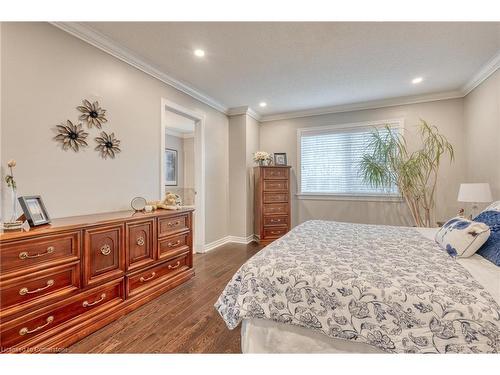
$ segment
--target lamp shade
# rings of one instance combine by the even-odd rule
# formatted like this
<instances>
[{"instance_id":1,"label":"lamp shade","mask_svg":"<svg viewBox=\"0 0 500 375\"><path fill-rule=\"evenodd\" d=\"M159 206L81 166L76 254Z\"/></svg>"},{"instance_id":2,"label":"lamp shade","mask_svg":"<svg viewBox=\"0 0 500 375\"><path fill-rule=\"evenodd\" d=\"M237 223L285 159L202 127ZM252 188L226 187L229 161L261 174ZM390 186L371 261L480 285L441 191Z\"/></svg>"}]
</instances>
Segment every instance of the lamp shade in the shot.
<instances>
[{"instance_id":1,"label":"lamp shade","mask_svg":"<svg viewBox=\"0 0 500 375\"><path fill-rule=\"evenodd\" d=\"M488 183L461 183L460 187L457 200L460 202L464 202L483 203L492 201L492 197L490 187Z\"/></svg>"}]
</instances>

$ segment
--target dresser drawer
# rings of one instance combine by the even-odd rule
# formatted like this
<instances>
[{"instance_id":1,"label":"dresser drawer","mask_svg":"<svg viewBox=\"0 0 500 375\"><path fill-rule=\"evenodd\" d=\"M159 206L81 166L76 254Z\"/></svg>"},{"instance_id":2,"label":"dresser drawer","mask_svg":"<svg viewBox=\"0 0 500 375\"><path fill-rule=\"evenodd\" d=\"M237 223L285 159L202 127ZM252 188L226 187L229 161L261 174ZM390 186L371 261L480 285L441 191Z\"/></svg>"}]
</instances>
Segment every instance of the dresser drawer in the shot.
<instances>
[{"instance_id":1,"label":"dresser drawer","mask_svg":"<svg viewBox=\"0 0 500 375\"><path fill-rule=\"evenodd\" d=\"M275 168L263 168L263 176L261 176L265 179L288 179L288 175L289 169L287 168L277 168L273 167Z\"/></svg>"},{"instance_id":2,"label":"dresser drawer","mask_svg":"<svg viewBox=\"0 0 500 375\"><path fill-rule=\"evenodd\" d=\"M5 279L8 273L18 273L18 271L27 271L42 267L48 267L70 261L78 260L80 256L80 231L43 237L39 237L35 239L22 240L8 243L3 243L0 245L2 253L0 259L0 277Z\"/></svg>"},{"instance_id":3,"label":"dresser drawer","mask_svg":"<svg viewBox=\"0 0 500 375\"><path fill-rule=\"evenodd\" d=\"M263 235L264 239L267 238L277 238L282 236L288 232L287 228L283 228L277 227L276 228L272 227L273 228L264 228L263 232L264 236Z\"/></svg>"},{"instance_id":4,"label":"dresser drawer","mask_svg":"<svg viewBox=\"0 0 500 375\"><path fill-rule=\"evenodd\" d=\"M155 224L154 220L146 220L148 221L135 222L126 224L126 258L127 270L133 270L151 264L155 261Z\"/></svg>"},{"instance_id":5,"label":"dresser drawer","mask_svg":"<svg viewBox=\"0 0 500 375\"><path fill-rule=\"evenodd\" d=\"M84 251L83 282L85 286L89 285L93 285L119 277L123 275L125 270L125 257L123 233L123 225L102 227L90 229L84 231Z\"/></svg>"},{"instance_id":6,"label":"dresser drawer","mask_svg":"<svg viewBox=\"0 0 500 375\"><path fill-rule=\"evenodd\" d=\"M80 286L80 263L73 263L66 265L58 266L50 269L15 278L0 283L0 299L1 313L2 317L24 310L35 307L41 303L45 304L59 300L70 295L78 290Z\"/></svg>"},{"instance_id":7,"label":"dresser drawer","mask_svg":"<svg viewBox=\"0 0 500 375\"><path fill-rule=\"evenodd\" d=\"M288 202L288 193L286 192L264 192L263 195L263 202L266 203L287 202Z\"/></svg>"},{"instance_id":8,"label":"dresser drawer","mask_svg":"<svg viewBox=\"0 0 500 375\"><path fill-rule=\"evenodd\" d=\"M263 182L262 180L263 190L264 192L268 191L269 192L273 192L277 191L284 192L288 193L289 188L288 187L288 180L264 180Z\"/></svg>"},{"instance_id":9,"label":"dresser drawer","mask_svg":"<svg viewBox=\"0 0 500 375\"><path fill-rule=\"evenodd\" d=\"M161 240L158 243L159 254L158 259L166 259L174 257L189 250L190 232L178 235L169 237Z\"/></svg>"},{"instance_id":10,"label":"dresser drawer","mask_svg":"<svg viewBox=\"0 0 500 375\"><path fill-rule=\"evenodd\" d=\"M265 203L267 204L263 204L263 208L262 208L264 216L265 215L287 215L288 213L288 203Z\"/></svg>"},{"instance_id":11,"label":"dresser drawer","mask_svg":"<svg viewBox=\"0 0 500 375\"><path fill-rule=\"evenodd\" d=\"M265 227L276 226L284 226L288 227L289 221L288 216L264 216L263 219L263 224Z\"/></svg>"},{"instance_id":12,"label":"dresser drawer","mask_svg":"<svg viewBox=\"0 0 500 375\"><path fill-rule=\"evenodd\" d=\"M127 297L136 295L149 288L166 280L181 271L189 268L189 255L187 253L174 259L169 261L127 277Z\"/></svg>"},{"instance_id":13,"label":"dresser drawer","mask_svg":"<svg viewBox=\"0 0 500 375\"><path fill-rule=\"evenodd\" d=\"M190 228L189 217L188 213L183 215L161 218L158 219L158 236L162 237L181 232L186 230Z\"/></svg>"},{"instance_id":14,"label":"dresser drawer","mask_svg":"<svg viewBox=\"0 0 500 375\"><path fill-rule=\"evenodd\" d=\"M41 309L20 318L14 320L2 325L0 336L2 349L22 346L23 342L28 341L30 346L37 342L37 337L41 340L50 336L65 328L77 323L83 319L87 319L89 315L92 315L108 308L112 305L120 304L124 299L124 290L123 281L120 280L98 287L48 308Z\"/></svg>"}]
</instances>

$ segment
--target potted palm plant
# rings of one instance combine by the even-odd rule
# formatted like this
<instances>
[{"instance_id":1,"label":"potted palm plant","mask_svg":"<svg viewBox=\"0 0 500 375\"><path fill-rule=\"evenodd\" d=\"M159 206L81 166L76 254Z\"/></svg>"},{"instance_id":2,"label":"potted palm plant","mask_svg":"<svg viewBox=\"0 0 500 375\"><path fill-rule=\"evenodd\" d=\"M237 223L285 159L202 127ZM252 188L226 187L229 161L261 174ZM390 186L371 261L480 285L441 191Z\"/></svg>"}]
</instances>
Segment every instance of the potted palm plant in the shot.
<instances>
[{"instance_id":1,"label":"potted palm plant","mask_svg":"<svg viewBox=\"0 0 500 375\"><path fill-rule=\"evenodd\" d=\"M373 130L369 148L369 152L363 155L360 168L364 181L377 188L388 188L396 186L409 208L415 225L419 227L430 227L432 222L438 173L441 161L446 157L450 158L450 162L454 160L454 148L443 135L439 133L438 129L421 119L419 126L419 132L421 140L421 148L415 151L410 151L405 138L402 134L392 131L389 125L382 129Z\"/></svg>"}]
</instances>

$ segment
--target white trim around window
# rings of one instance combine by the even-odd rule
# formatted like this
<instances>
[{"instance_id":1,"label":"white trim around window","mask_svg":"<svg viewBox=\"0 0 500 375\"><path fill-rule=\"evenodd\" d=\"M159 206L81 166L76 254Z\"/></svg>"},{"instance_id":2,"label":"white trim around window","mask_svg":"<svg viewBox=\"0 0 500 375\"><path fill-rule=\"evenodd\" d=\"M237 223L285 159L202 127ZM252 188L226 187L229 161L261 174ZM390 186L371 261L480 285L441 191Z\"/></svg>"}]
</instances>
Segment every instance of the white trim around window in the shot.
<instances>
[{"instance_id":1,"label":"white trim around window","mask_svg":"<svg viewBox=\"0 0 500 375\"><path fill-rule=\"evenodd\" d=\"M301 174L302 168L301 158L302 152L301 148L303 136L309 136L317 134L344 133L354 132L375 127L379 128L388 124L393 128L397 128L401 134L404 134L404 118L397 118L395 119L388 119L372 121L322 126L301 128L297 130L297 168L296 172L297 176L298 188L297 199L312 200L332 200L355 201L373 201L396 202L401 202L401 197L399 194L379 193L339 193L317 192L301 192L302 186Z\"/></svg>"}]
</instances>

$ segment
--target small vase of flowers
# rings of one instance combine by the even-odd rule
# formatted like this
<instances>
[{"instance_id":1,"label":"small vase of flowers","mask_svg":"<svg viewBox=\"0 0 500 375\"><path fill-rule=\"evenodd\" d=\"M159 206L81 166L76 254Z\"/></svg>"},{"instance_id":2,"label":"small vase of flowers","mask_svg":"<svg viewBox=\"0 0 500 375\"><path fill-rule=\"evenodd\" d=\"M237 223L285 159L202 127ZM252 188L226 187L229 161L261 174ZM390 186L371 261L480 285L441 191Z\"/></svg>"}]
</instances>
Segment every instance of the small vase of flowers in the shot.
<instances>
[{"instance_id":1,"label":"small vase of flowers","mask_svg":"<svg viewBox=\"0 0 500 375\"><path fill-rule=\"evenodd\" d=\"M272 160L271 155L268 153L264 151L258 151L254 153L254 162L258 165L260 166L269 165Z\"/></svg>"},{"instance_id":2,"label":"small vase of flowers","mask_svg":"<svg viewBox=\"0 0 500 375\"><path fill-rule=\"evenodd\" d=\"M17 222L18 212L17 186L13 173L13 169L16 165L16 160L10 160L7 164L8 169L9 167L10 174L5 176L5 181L7 185L11 190L12 206L12 211L10 221L3 224L5 225L17 225L22 222Z\"/></svg>"}]
</instances>

